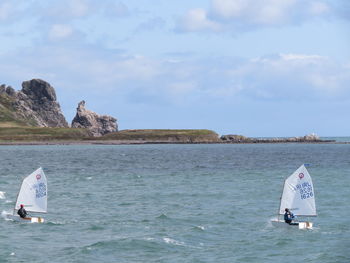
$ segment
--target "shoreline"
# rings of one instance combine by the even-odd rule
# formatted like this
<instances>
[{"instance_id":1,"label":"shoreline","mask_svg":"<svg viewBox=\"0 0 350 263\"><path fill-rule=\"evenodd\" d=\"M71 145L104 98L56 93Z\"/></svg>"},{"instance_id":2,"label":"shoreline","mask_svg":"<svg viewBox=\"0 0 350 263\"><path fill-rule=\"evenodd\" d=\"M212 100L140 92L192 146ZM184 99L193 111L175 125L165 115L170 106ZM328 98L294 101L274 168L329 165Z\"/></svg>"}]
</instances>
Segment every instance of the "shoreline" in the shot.
<instances>
[{"instance_id":1,"label":"shoreline","mask_svg":"<svg viewBox=\"0 0 350 263\"><path fill-rule=\"evenodd\" d=\"M106 141L98 140L85 140L81 141L73 140L59 140L55 141L10 141L8 142L0 141L0 146L14 146L19 145L17 146L46 145L138 145L161 144L221 144L225 145L240 144L350 144L350 142L346 142L328 141L329 140L321 141L305 141L301 142L279 141L270 141L248 142L229 142L231 143L225 142L185 142L163 141L157 141L135 140L110 140Z\"/></svg>"}]
</instances>

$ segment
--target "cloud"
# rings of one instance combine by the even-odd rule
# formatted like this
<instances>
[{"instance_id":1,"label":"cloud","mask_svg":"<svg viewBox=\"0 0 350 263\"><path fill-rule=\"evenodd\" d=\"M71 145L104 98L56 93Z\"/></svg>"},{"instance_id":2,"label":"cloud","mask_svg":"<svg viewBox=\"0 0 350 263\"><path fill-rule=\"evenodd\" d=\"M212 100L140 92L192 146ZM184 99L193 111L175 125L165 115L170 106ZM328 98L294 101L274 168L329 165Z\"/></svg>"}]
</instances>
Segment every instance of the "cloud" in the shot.
<instances>
[{"instance_id":1,"label":"cloud","mask_svg":"<svg viewBox=\"0 0 350 263\"><path fill-rule=\"evenodd\" d=\"M235 20L241 20L246 23L253 24L261 24L265 25L274 24L279 24L285 22L289 17L290 12L296 4L297 0L230 0L212 0L212 12L216 17L220 19Z\"/></svg>"},{"instance_id":2,"label":"cloud","mask_svg":"<svg viewBox=\"0 0 350 263\"><path fill-rule=\"evenodd\" d=\"M1 3L0 4L0 21L2 20L6 20L10 16L12 7L10 3L11 2L3 2Z\"/></svg>"},{"instance_id":3,"label":"cloud","mask_svg":"<svg viewBox=\"0 0 350 263\"><path fill-rule=\"evenodd\" d=\"M219 23L216 22L211 20L207 17L207 13L204 9L198 8L197 9L193 9L189 10L185 16L180 19L179 20L177 28L178 31L184 31L188 32L199 31L220 31L221 27Z\"/></svg>"},{"instance_id":4,"label":"cloud","mask_svg":"<svg viewBox=\"0 0 350 263\"><path fill-rule=\"evenodd\" d=\"M329 58L317 55L293 54L280 54L278 55L255 58L235 69L230 72L232 78L242 83L244 89L242 92L248 96L258 97L268 99L301 100L308 99L315 100L313 99L349 98L350 92L348 88L348 84L350 80L350 73L348 72L346 64L337 63Z\"/></svg>"},{"instance_id":5,"label":"cloud","mask_svg":"<svg viewBox=\"0 0 350 263\"><path fill-rule=\"evenodd\" d=\"M116 1L110 2L107 1L103 3L105 4L100 6L100 7L103 11L106 14L113 17L124 17L129 15L130 14L130 10L129 9L124 3L120 2L114 2Z\"/></svg>"},{"instance_id":6,"label":"cloud","mask_svg":"<svg viewBox=\"0 0 350 263\"><path fill-rule=\"evenodd\" d=\"M88 2L84 0L70 0L72 1L68 1L68 9L67 7L68 12L70 12L72 16L77 17L81 17L86 15L87 13L88 15L89 7Z\"/></svg>"},{"instance_id":7,"label":"cloud","mask_svg":"<svg viewBox=\"0 0 350 263\"><path fill-rule=\"evenodd\" d=\"M312 2L310 6L310 14L315 15L321 15L326 13L330 11L330 8L326 3L322 2Z\"/></svg>"},{"instance_id":8,"label":"cloud","mask_svg":"<svg viewBox=\"0 0 350 263\"><path fill-rule=\"evenodd\" d=\"M199 8L190 10L179 20L178 25L183 31L191 32L198 31L211 31L215 32L223 30L235 31L240 30L253 29L257 27L276 26L295 24L299 24L316 17L322 17L330 14L332 10L331 6L324 1L306 0L211 0L210 8L206 10Z\"/></svg>"},{"instance_id":9,"label":"cloud","mask_svg":"<svg viewBox=\"0 0 350 263\"><path fill-rule=\"evenodd\" d=\"M142 23L136 28L136 32L139 32L150 31L163 28L166 24L166 22L163 18L159 17L153 17Z\"/></svg>"},{"instance_id":10,"label":"cloud","mask_svg":"<svg viewBox=\"0 0 350 263\"><path fill-rule=\"evenodd\" d=\"M49 32L49 39L54 40L64 39L71 36L73 34L73 30L71 26L70 25L60 24L53 24Z\"/></svg>"},{"instance_id":11,"label":"cloud","mask_svg":"<svg viewBox=\"0 0 350 263\"><path fill-rule=\"evenodd\" d=\"M176 58L174 54L170 59L164 59L134 55L129 55L124 52L118 51L96 49L94 46L64 47L53 42L43 48L39 46L29 50L23 50L19 53L3 55L2 59L7 62L0 65L0 81L13 86L13 80L20 81L33 78L42 78L59 87L61 92L67 97L73 93L108 97L113 96L120 96L131 103L137 103L132 99L137 97L138 101L142 101L142 97L146 98L144 104L152 97L154 103L187 103L191 105L195 103L210 103L214 101L231 101L238 98L247 98L258 101L271 100L283 100L297 102L301 100L311 100L350 99L349 85L350 81L349 63L343 64L327 57L311 54L299 54L289 53L272 55L248 59L238 59L231 57L216 57L201 59L180 56ZM65 36L66 32L64 28L55 36Z\"/></svg>"}]
</instances>

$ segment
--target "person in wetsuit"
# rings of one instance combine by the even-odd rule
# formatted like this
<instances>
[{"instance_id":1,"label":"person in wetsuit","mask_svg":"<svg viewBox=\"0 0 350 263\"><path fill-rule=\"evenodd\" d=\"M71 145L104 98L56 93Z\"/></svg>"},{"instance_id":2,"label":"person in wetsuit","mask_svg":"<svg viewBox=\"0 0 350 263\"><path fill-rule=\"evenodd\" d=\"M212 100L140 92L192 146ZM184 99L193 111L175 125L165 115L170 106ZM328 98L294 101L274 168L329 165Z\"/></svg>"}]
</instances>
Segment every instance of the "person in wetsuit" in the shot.
<instances>
[{"instance_id":1,"label":"person in wetsuit","mask_svg":"<svg viewBox=\"0 0 350 263\"><path fill-rule=\"evenodd\" d=\"M21 218L25 218L27 216L27 212L24 208L24 205L22 204L21 203L20 208L17 212L17 213Z\"/></svg>"},{"instance_id":2,"label":"person in wetsuit","mask_svg":"<svg viewBox=\"0 0 350 263\"><path fill-rule=\"evenodd\" d=\"M285 208L284 221L290 225L298 225L298 223L292 223L292 221L294 218L294 216L292 212L287 208Z\"/></svg>"}]
</instances>

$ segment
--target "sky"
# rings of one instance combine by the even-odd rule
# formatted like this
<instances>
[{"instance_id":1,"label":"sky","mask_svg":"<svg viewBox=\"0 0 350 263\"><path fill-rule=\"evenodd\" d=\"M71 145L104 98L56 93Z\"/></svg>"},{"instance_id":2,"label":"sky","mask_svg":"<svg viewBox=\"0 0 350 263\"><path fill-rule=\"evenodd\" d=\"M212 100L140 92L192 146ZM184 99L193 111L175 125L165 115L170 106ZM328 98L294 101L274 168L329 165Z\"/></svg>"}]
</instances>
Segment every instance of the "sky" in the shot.
<instances>
[{"instance_id":1,"label":"sky","mask_svg":"<svg viewBox=\"0 0 350 263\"><path fill-rule=\"evenodd\" d=\"M76 113L77 104L82 100L86 100L86 108L101 114L106 114L118 118L119 129L211 129L220 134L239 134L252 137L299 136L314 133L323 136L350 136L350 1L345 0L151 0L0 0L0 84L5 84L19 90L23 81L38 78L45 80L55 88L58 100L69 124Z\"/></svg>"}]
</instances>

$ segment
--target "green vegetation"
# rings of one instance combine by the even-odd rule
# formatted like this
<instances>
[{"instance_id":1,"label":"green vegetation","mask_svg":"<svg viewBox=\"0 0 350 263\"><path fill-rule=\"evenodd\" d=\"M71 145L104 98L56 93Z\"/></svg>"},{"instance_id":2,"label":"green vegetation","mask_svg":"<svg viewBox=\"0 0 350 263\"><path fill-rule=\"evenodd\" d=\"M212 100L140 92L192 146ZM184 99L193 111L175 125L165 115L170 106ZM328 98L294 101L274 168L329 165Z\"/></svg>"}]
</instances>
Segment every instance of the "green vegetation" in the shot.
<instances>
[{"instance_id":1,"label":"green vegetation","mask_svg":"<svg viewBox=\"0 0 350 263\"><path fill-rule=\"evenodd\" d=\"M82 140L88 137L89 135L88 131L84 129L64 128L57 128L27 127L23 126L11 127L0 127L0 142L12 142L21 141L19 142L28 141L58 141L62 140L67 141L77 141Z\"/></svg>"},{"instance_id":2,"label":"green vegetation","mask_svg":"<svg viewBox=\"0 0 350 263\"><path fill-rule=\"evenodd\" d=\"M108 134L104 136L98 138L98 140L135 140L151 142L168 142L170 143L175 142L186 143L215 142L219 141L218 135L213 131L202 129L203 130L179 129L143 129L139 130L124 130L117 132Z\"/></svg>"},{"instance_id":3,"label":"green vegetation","mask_svg":"<svg viewBox=\"0 0 350 263\"><path fill-rule=\"evenodd\" d=\"M15 110L12 105L14 101L14 99L9 96L5 94L0 94L0 127L10 127L27 126L34 125L36 121L32 120L25 120L21 119L16 115Z\"/></svg>"},{"instance_id":4,"label":"green vegetation","mask_svg":"<svg viewBox=\"0 0 350 263\"><path fill-rule=\"evenodd\" d=\"M89 131L85 129L63 128L49 128L35 127L35 120L23 119L18 115L13 107L13 98L12 98L6 94L0 94L0 142L10 142L14 143L19 142L43 142L66 141L103 141L100 143L111 141L123 141L127 143L130 141L144 143L150 142L159 143L211 143L220 141L218 135L214 132L209 130L163 129L124 130L119 132L111 133L101 137L91 137Z\"/></svg>"},{"instance_id":5,"label":"green vegetation","mask_svg":"<svg viewBox=\"0 0 350 263\"><path fill-rule=\"evenodd\" d=\"M1 94L0 97L0 122L12 123L15 125L16 125L20 124L16 118L14 113L14 109L12 107L12 101L10 97L4 94Z\"/></svg>"}]
</instances>

